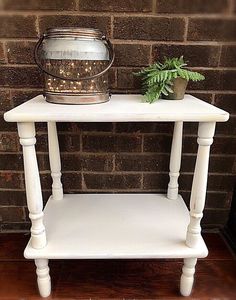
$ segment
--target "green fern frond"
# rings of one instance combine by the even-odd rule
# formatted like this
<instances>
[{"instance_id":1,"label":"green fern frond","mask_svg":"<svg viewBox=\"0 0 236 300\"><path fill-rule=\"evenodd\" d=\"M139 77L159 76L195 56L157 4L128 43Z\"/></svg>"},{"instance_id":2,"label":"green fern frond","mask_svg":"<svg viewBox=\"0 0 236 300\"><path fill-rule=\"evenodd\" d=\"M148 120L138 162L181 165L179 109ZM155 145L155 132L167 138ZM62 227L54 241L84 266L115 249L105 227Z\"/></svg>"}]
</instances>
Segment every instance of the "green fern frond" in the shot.
<instances>
[{"instance_id":1,"label":"green fern frond","mask_svg":"<svg viewBox=\"0 0 236 300\"><path fill-rule=\"evenodd\" d=\"M184 60L183 56L182 56L178 58L164 58L164 63L157 62L143 69L136 73L132 73L136 76L140 76L142 79L142 88L145 98L147 102L151 103L160 98L162 95L167 96L171 93L173 93L171 86L173 85L173 81L178 77L180 77L188 81L200 81L206 79L201 73L191 71L185 68L187 64Z\"/></svg>"}]
</instances>

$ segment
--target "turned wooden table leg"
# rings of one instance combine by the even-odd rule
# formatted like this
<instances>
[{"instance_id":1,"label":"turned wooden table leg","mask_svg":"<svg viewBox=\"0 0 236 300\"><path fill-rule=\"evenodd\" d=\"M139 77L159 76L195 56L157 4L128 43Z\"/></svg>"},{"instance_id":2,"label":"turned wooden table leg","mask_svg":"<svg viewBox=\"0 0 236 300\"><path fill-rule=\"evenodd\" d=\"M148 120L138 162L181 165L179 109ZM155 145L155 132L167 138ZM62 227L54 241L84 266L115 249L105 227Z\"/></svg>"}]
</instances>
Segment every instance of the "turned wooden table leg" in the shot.
<instances>
[{"instance_id":1,"label":"turned wooden table leg","mask_svg":"<svg viewBox=\"0 0 236 300\"><path fill-rule=\"evenodd\" d=\"M205 204L205 200L207 184L208 170L209 161L210 147L213 142L213 138L215 129L215 122L204 122L199 124L198 133L198 150L193 180L192 187L190 202L190 222L187 231L186 242L187 246L193 248L198 247L201 235L201 228L200 223L203 216L203 211ZM182 295L186 296L190 295L194 279L195 266L198 258L185 258L184 261L183 272L181 277L180 290Z\"/></svg>"},{"instance_id":2,"label":"turned wooden table leg","mask_svg":"<svg viewBox=\"0 0 236 300\"><path fill-rule=\"evenodd\" d=\"M49 154L49 158L51 171L52 181L53 181L52 186L52 195L54 200L59 200L63 199L63 190L61 180L61 166L60 153L58 139L56 123L54 122L48 122L48 138Z\"/></svg>"},{"instance_id":3,"label":"turned wooden table leg","mask_svg":"<svg viewBox=\"0 0 236 300\"><path fill-rule=\"evenodd\" d=\"M182 269L182 273L180 283L180 293L184 296L189 296L191 293L194 280L195 267L197 260L196 258L185 258L184 261L184 265Z\"/></svg>"},{"instance_id":4,"label":"turned wooden table leg","mask_svg":"<svg viewBox=\"0 0 236 300\"><path fill-rule=\"evenodd\" d=\"M46 235L45 228L43 222L43 204L41 187L35 147L36 140L35 135L35 127L34 123L18 123L18 130L21 144L23 148L24 166L25 179L27 202L28 207L29 211L29 216L31 220L32 224L31 231L31 246L36 249L42 248L46 246ZM45 297L49 296L50 292L50 281L48 263L48 259L36 259L35 262L37 267L38 283L39 289L41 296Z\"/></svg>"},{"instance_id":5,"label":"turned wooden table leg","mask_svg":"<svg viewBox=\"0 0 236 300\"><path fill-rule=\"evenodd\" d=\"M204 123L199 123L198 136L197 143L198 141L198 150L193 180L190 201L190 222L187 231L186 244L190 247L197 247L200 239L201 233L201 228L200 223L203 216L203 211L205 204L205 200L207 184L208 170L209 160L210 146L213 142L213 138L215 129L215 122L206 122Z\"/></svg>"},{"instance_id":6,"label":"turned wooden table leg","mask_svg":"<svg viewBox=\"0 0 236 300\"><path fill-rule=\"evenodd\" d=\"M32 223L31 232L31 243L33 248L39 249L45 247L46 243L46 237L45 228L43 222L43 204L41 187L35 148L36 139L35 136L35 128L34 123L18 123L18 130L20 139L20 143L23 148L24 168L27 203L29 211L29 217Z\"/></svg>"},{"instance_id":7,"label":"turned wooden table leg","mask_svg":"<svg viewBox=\"0 0 236 300\"><path fill-rule=\"evenodd\" d=\"M39 292L42 297L47 297L50 295L51 291L51 281L49 273L48 260L49 259L35 259L36 268L37 280Z\"/></svg>"},{"instance_id":8,"label":"turned wooden table leg","mask_svg":"<svg viewBox=\"0 0 236 300\"><path fill-rule=\"evenodd\" d=\"M180 167L181 163L182 143L182 140L183 122L181 121L177 121L179 122L175 122L173 135L172 142L170 160L170 167L169 165L170 170L169 174L170 180L168 185L167 198L172 200L176 200L178 196L178 180Z\"/></svg>"}]
</instances>

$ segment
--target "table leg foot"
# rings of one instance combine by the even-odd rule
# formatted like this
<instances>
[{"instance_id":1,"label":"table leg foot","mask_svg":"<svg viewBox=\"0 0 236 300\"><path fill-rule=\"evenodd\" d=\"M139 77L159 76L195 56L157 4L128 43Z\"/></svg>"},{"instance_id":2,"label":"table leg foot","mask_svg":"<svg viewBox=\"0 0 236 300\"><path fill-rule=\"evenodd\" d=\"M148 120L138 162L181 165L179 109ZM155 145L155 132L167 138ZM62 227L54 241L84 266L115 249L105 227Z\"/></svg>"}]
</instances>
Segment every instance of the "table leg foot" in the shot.
<instances>
[{"instance_id":1,"label":"table leg foot","mask_svg":"<svg viewBox=\"0 0 236 300\"><path fill-rule=\"evenodd\" d=\"M180 283L180 291L181 295L185 296L189 296L191 293L193 285L194 279L195 267L197 260L196 258L185 258L184 261L184 265L182 269L182 273Z\"/></svg>"},{"instance_id":2,"label":"table leg foot","mask_svg":"<svg viewBox=\"0 0 236 300\"><path fill-rule=\"evenodd\" d=\"M49 273L48 260L49 259L35 259L35 263L37 268L36 270L38 287L39 291L41 297L47 297L50 295L51 291L51 281Z\"/></svg>"}]
</instances>

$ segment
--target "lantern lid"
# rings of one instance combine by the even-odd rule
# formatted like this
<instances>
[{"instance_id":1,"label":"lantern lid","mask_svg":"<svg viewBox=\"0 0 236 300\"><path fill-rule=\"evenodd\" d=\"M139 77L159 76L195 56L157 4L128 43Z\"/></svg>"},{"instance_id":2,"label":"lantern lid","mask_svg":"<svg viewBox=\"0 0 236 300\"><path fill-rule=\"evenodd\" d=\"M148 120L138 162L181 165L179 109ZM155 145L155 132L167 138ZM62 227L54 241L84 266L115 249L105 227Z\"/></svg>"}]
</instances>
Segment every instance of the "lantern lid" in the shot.
<instances>
[{"instance_id":1,"label":"lantern lid","mask_svg":"<svg viewBox=\"0 0 236 300\"><path fill-rule=\"evenodd\" d=\"M45 35L44 33L45 38L61 38L72 37L77 38L75 37L92 38L96 38L101 39L103 36L102 32L100 30L92 28L88 28L72 27L58 27L56 28L50 28L46 30Z\"/></svg>"}]
</instances>

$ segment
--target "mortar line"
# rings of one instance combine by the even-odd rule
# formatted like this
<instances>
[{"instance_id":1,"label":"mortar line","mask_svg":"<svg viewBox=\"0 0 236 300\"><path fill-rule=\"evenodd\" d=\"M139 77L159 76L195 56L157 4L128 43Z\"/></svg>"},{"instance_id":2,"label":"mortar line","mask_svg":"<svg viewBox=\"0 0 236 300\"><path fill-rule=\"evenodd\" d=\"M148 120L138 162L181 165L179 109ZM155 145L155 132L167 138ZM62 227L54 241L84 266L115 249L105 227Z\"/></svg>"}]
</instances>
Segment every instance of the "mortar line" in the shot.
<instances>
[{"instance_id":1,"label":"mortar line","mask_svg":"<svg viewBox=\"0 0 236 300\"><path fill-rule=\"evenodd\" d=\"M183 39L184 37L184 42L187 42L188 31L189 19L190 18L186 17L184 18L185 22L184 32Z\"/></svg>"}]
</instances>

